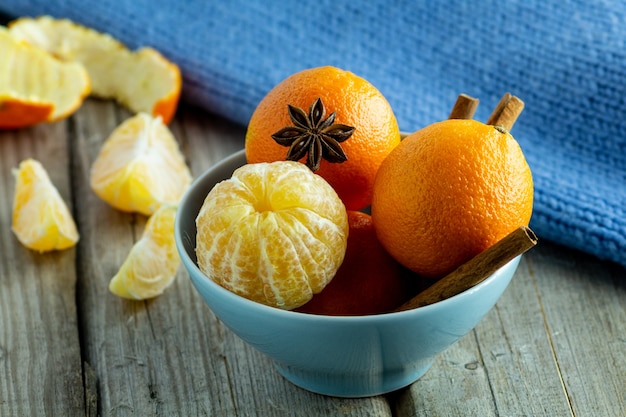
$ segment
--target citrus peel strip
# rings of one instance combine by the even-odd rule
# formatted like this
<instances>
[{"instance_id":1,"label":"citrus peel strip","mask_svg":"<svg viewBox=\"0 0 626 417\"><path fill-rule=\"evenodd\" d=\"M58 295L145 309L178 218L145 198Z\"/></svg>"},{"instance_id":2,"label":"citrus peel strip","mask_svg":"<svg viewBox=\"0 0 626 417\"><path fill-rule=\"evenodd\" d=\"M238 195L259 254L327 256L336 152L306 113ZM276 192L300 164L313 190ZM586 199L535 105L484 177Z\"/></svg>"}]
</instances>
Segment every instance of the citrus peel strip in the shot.
<instances>
[{"instance_id":1,"label":"citrus peel strip","mask_svg":"<svg viewBox=\"0 0 626 417\"><path fill-rule=\"evenodd\" d=\"M9 30L12 36L37 46L64 61L81 63L86 68L92 83L92 95L102 98L112 98L135 113L144 112L160 116L166 124L170 122L176 110L182 89L182 78L180 70L177 65L167 59L153 48L147 47L132 51L111 36L75 23L67 19L55 19L49 16L43 16L36 18L21 18L9 23Z\"/></svg>"},{"instance_id":2,"label":"citrus peel strip","mask_svg":"<svg viewBox=\"0 0 626 417\"><path fill-rule=\"evenodd\" d=\"M52 122L65 118L78 109L90 91L90 81L86 70L79 64L59 61L42 49L14 38L6 28L0 26L0 49L2 56L0 63L0 128L20 128L43 122Z\"/></svg>"}]
</instances>

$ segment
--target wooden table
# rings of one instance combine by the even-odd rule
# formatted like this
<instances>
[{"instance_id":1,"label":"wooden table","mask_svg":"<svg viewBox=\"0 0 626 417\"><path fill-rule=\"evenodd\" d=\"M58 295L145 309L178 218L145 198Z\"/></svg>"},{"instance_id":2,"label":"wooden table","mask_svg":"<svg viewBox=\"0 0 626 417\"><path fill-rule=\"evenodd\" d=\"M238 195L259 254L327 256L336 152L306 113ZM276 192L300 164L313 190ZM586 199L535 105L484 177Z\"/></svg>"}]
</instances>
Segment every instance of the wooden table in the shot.
<instances>
[{"instance_id":1,"label":"wooden table","mask_svg":"<svg viewBox=\"0 0 626 417\"><path fill-rule=\"evenodd\" d=\"M618 266L543 240L524 257L509 288L492 311L472 332L439 356L425 376L411 386L389 395L360 399L339 399L313 394L295 387L279 375L267 358L247 346L218 321L196 293L182 267L173 286L160 297L141 303L118 298L108 292L108 285L145 225L146 217L115 211L99 199L88 187L89 169L105 139L130 113L111 102L89 99L75 115L64 121L21 130L0 132L0 416L479 416L626 416L626 270ZM21 246L11 231L11 212L14 184L12 169L29 156L42 162L75 216L82 239L74 249L40 255ZM224 157L242 148L245 129L191 107L181 107L171 126L195 177Z\"/></svg>"}]
</instances>

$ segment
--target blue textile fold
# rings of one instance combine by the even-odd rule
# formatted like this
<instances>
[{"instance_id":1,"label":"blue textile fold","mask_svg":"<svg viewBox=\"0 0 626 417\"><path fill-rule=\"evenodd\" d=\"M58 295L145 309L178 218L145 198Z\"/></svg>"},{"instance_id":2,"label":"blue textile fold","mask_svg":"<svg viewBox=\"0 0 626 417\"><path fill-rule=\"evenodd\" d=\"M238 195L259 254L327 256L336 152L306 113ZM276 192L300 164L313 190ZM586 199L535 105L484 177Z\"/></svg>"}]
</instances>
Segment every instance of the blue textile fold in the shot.
<instances>
[{"instance_id":1,"label":"blue textile fold","mask_svg":"<svg viewBox=\"0 0 626 417\"><path fill-rule=\"evenodd\" d=\"M625 2L589 0L437 1L387 1L321 0L314 2L288 1L161 1L1 0L0 11L12 17L46 15L70 19L116 37L131 48L153 46L181 67L184 79L183 99L245 126L258 102L273 86L292 73L308 67L332 65L351 71L371 81L390 101L403 131L413 131L447 116L458 94L462 92L481 99L475 118L485 121L504 92L511 92L524 100L526 107L512 131L527 156L535 181L535 203L531 226L539 236L626 266L626 6Z\"/></svg>"}]
</instances>

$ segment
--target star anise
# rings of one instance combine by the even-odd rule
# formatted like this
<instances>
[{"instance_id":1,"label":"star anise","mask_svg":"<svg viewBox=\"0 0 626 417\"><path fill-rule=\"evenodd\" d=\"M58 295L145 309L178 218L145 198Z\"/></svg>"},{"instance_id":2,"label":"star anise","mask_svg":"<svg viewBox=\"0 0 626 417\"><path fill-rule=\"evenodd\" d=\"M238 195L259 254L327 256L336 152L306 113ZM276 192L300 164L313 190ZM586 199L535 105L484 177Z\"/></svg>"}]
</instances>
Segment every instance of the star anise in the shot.
<instances>
[{"instance_id":1,"label":"star anise","mask_svg":"<svg viewBox=\"0 0 626 417\"><path fill-rule=\"evenodd\" d=\"M306 165L313 171L318 170L323 158L332 163L341 163L348 159L340 144L349 138L356 128L342 124L334 124L337 113L333 112L325 119L326 109L320 97L311 104L308 116L304 110L296 106L288 105L289 116L294 126L286 126L275 133L271 136L278 144L289 147L286 158L288 160L298 161L306 155Z\"/></svg>"}]
</instances>

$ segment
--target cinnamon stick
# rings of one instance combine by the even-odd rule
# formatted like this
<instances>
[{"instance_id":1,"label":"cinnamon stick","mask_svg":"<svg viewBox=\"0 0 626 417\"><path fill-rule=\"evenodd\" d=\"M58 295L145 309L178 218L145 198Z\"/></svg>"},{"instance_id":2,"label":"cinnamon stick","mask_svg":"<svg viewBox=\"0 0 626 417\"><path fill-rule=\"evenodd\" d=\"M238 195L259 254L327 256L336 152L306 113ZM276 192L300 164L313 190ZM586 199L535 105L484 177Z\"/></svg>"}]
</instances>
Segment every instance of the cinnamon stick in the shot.
<instances>
[{"instance_id":1,"label":"cinnamon stick","mask_svg":"<svg viewBox=\"0 0 626 417\"><path fill-rule=\"evenodd\" d=\"M527 251L536 245L538 240L533 231L528 227L522 226L471 259L446 276L393 311L403 311L431 304L456 295L482 282L511 260Z\"/></svg>"},{"instance_id":2,"label":"cinnamon stick","mask_svg":"<svg viewBox=\"0 0 626 417\"><path fill-rule=\"evenodd\" d=\"M524 102L516 96L514 96L507 92L503 96L498 104L488 119L486 124L496 126L501 126L507 130L510 131L522 111L524 107Z\"/></svg>"},{"instance_id":3,"label":"cinnamon stick","mask_svg":"<svg viewBox=\"0 0 626 417\"><path fill-rule=\"evenodd\" d=\"M479 100L468 95L464 94L459 94L455 103L448 118L451 119L472 119L479 103Z\"/></svg>"}]
</instances>

